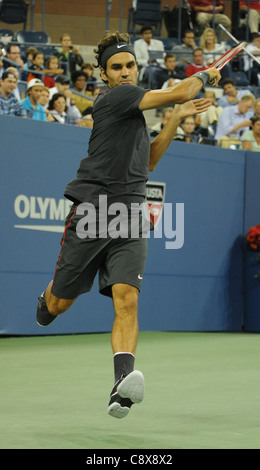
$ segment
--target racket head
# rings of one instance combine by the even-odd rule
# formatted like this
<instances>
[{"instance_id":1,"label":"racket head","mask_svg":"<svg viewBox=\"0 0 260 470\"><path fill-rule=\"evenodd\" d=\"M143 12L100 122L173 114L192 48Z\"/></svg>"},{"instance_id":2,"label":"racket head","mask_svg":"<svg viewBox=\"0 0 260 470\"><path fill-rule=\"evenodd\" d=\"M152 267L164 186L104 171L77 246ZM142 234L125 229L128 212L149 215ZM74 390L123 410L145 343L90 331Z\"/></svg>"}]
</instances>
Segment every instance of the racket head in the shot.
<instances>
[{"instance_id":1,"label":"racket head","mask_svg":"<svg viewBox=\"0 0 260 470\"><path fill-rule=\"evenodd\" d=\"M228 63L240 52L246 47L247 43L245 42L241 42L229 50L225 53L208 68L216 68L219 70L220 70Z\"/></svg>"}]
</instances>

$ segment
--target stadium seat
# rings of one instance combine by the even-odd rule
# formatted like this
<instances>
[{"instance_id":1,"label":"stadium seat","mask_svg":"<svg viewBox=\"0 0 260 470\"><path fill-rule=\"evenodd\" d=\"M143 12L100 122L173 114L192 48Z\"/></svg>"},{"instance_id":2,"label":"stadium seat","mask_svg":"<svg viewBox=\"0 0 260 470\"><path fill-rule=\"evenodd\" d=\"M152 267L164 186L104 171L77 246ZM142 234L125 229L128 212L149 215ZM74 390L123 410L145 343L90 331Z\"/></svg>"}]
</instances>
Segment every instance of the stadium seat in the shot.
<instances>
[{"instance_id":1,"label":"stadium seat","mask_svg":"<svg viewBox=\"0 0 260 470\"><path fill-rule=\"evenodd\" d=\"M23 28L25 31L26 27L27 19L27 14L29 3L30 2L26 2L23 0L2 0L0 10L0 21L4 23L10 24L14 24L23 23Z\"/></svg>"},{"instance_id":2,"label":"stadium seat","mask_svg":"<svg viewBox=\"0 0 260 470\"><path fill-rule=\"evenodd\" d=\"M43 31L26 31L22 30L17 32L16 37L17 42L22 43L28 43L47 44L48 42L48 34Z\"/></svg>"},{"instance_id":3,"label":"stadium seat","mask_svg":"<svg viewBox=\"0 0 260 470\"><path fill-rule=\"evenodd\" d=\"M0 43L4 45L5 45L13 40L15 36L15 33L10 29L0 29Z\"/></svg>"},{"instance_id":4,"label":"stadium seat","mask_svg":"<svg viewBox=\"0 0 260 470\"><path fill-rule=\"evenodd\" d=\"M129 9L128 18L128 25L127 30L129 34L135 35L140 33L140 26L149 25L155 28L153 32L153 36L160 36L161 32L163 13L161 9L161 0L136 0L136 6Z\"/></svg>"}]
</instances>

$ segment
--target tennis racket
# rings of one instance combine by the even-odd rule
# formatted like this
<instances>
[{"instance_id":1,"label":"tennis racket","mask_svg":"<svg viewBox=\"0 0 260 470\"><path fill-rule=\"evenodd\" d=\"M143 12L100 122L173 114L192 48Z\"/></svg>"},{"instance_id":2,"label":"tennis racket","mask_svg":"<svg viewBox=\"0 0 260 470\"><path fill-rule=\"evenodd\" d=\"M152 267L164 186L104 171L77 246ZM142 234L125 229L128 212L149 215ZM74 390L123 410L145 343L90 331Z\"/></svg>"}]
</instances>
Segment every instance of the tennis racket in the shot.
<instances>
[{"instance_id":1,"label":"tennis racket","mask_svg":"<svg viewBox=\"0 0 260 470\"><path fill-rule=\"evenodd\" d=\"M245 48L246 44L246 42L241 42L235 46L225 53L210 66L209 69L214 68L220 70L228 63L240 52ZM209 84L212 85L215 83L215 79L209 80Z\"/></svg>"}]
</instances>

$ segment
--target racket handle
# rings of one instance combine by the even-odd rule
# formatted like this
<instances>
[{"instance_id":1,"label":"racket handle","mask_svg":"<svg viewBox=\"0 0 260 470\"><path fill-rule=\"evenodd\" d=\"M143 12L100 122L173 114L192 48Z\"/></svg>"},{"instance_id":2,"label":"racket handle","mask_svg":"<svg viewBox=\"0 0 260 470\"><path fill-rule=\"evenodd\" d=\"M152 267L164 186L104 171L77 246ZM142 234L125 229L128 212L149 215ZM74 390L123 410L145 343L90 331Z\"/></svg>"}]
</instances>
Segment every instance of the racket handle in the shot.
<instances>
[{"instance_id":1,"label":"racket handle","mask_svg":"<svg viewBox=\"0 0 260 470\"><path fill-rule=\"evenodd\" d=\"M208 84L212 86L213 85L216 83L216 79L214 77L212 80L211 78L208 82Z\"/></svg>"}]
</instances>

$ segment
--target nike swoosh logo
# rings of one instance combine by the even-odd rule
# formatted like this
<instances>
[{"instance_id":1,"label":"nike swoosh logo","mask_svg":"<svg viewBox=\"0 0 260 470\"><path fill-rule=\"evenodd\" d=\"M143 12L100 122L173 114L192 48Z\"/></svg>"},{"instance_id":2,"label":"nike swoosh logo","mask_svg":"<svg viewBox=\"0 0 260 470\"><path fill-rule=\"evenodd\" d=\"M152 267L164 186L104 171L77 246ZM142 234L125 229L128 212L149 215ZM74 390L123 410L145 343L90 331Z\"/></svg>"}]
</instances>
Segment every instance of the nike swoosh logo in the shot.
<instances>
[{"instance_id":1,"label":"nike swoosh logo","mask_svg":"<svg viewBox=\"0 0 260 470\"><path fill-rule=\"evenodd\" d=\"M122 45L117 45L117 49L118 48L126 47L126 45L124 44Z\"/></svg>"},{"instance_id":2,"label":"nike swoosh logo","mask_svg":"<svg viewBox=\"0 0 260 470\"><path fill-rule=\"evenodd\" d=\"M142 280L143 278L139 273L138 278L138 279Z\"/></svg>"}]
</instances>

